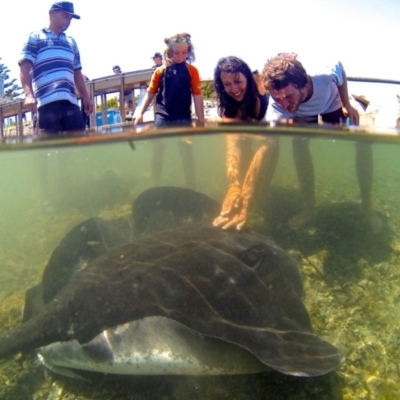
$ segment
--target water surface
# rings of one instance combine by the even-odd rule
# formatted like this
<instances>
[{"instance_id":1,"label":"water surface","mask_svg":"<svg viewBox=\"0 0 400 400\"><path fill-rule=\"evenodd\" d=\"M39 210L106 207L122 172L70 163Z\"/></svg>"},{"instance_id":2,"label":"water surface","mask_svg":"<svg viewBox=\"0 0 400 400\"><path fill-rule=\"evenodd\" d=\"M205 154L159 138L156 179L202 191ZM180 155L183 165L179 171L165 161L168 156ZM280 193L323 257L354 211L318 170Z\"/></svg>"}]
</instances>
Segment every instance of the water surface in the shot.
<instances>
[{"instance_id":1,"label":"water surface","mask_svg":"<svg viewBox=\"0 0 400 400\"><path fill-rule=\"evenodd\" d=\"M0 371L0 398L5 399L227 399L400 399L400 306L400 202L400 146L396 135L366 134L374 155L373 207L384 225L378 233L373 233L360 208L360 197L355 166L355 146L363 135L331 131L310 135L310 147L314 162L317 214L300 230L292 230L287 222L301 210L301 198L292 153L292 139L294 135L304 135L304 129L287 131L277 136L278 130L256 128L253 133L267 133L280 140L280 156L270 190L260 190L253 203L248 221L249 227L272 238L299 261L304 277L306 305L310 313L315 333L339 347L344 361L337 371L319 378L305 379L289 377L274 373L229 377L93 377L91 383L74 380L47 371L32 354L18 355L4 363ZM107 219L130 215L133 201L143 191L155 185L152 165L155 146L165 147L162 171L158 184L184 187L188 185L182 158L182 146L193 153L195 162L195 189L221 202L227 187L225 158L226 148L226 131L211 128L205 131L184 132L179 136L159 138L153 135L142 137L131 146L126 138L90 145L65 145L61 143L14 147L9 152L4 144L0 156L0 330L5 331L20 324L25 291L40 281L43 270L53 250L70 229L89 217L98 216ZM261 136L244 136L257 147ZM244 134L252 129L234 126L233 131Z\"/></svg>"}]
</instances>

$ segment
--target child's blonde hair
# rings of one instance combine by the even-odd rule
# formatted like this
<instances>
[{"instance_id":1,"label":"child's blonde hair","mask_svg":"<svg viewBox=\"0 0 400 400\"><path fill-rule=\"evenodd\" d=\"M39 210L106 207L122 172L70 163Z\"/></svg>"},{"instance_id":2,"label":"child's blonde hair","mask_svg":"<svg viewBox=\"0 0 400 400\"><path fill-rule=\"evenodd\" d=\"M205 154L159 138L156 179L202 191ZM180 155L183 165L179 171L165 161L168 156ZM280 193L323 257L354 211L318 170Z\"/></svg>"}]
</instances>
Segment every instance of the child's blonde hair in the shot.
<instances>
[{"instance_id":1,"label":"child's blonde hair","mask_svg":"<svg viewBox=\"0 0 400 400\"><path fill-rule=\"evenodd\" d=\"M167 46L164 52L164 58L167 66L173 65L172 56L172 48L175 44L182 43L188 43L188 55L185 61L190 63L195 61L194 48L191 41L191 35L185 32L183 33L179 33L174 35L170 37L165 38L164 41Z\"/></svg>"}]
</instances>

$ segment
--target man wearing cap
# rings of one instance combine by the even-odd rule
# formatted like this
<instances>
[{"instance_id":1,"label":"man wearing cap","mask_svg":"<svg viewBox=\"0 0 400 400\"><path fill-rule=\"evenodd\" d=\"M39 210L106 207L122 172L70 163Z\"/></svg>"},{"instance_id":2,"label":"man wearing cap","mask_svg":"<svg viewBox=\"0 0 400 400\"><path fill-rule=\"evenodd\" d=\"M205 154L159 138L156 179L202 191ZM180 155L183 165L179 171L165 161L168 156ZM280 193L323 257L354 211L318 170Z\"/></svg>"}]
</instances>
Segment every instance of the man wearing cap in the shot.
<instances>
[{"instance_id":1,"label":"man wearing cap","mask_svg":"<svg viewBox=\"0 0 400 400\"><path fill-rule=\"evenodd\" d=\"M68 131L81 131L85 129L85 123L78 103L76 87L85 106L85 113L90 114L93 110L93 104L85 85L85 79L82 73L79 50L74 39L64 33L69 26L72 18L81 19L75 12L72 2L56 2L51 7L49 11L50 26L30 34L27 41L23 48L19 62L21 83L25 93L25 106L32 112L38 111L38 124L41 132L49 134L59 134Z\"/></svg>"},{"instance_id":2,"label":"man wearing cap","mask_svg":"<svg viewBox=\"0 0 400 400\"><path fill-rule=\"evenodd\" d=\"M162 54L158 52L156 52L152 58L152 59L154 62L154 64L152 68L155 69L161 66L162 66L163 62L162 58Z\"/></svg>"}]
</instances>

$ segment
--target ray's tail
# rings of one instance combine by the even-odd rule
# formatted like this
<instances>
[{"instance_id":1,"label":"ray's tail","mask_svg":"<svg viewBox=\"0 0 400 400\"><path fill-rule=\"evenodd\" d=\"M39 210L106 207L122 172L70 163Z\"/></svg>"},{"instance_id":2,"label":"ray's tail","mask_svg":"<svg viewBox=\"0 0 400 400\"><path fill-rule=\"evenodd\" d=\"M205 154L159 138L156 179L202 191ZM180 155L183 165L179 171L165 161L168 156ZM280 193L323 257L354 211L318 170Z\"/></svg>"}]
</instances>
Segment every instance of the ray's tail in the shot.
<instances>
[{"instance_id":1,"label":"ray's tail","mask_svg":"<svg viewBox=\"0 0 400 400\"><path fill-rule=\"evenodd\" d=\"M60 328L61 321L48 314L40 314L25 322L15 329L0 335L0 359L3 359L22 351L29 351L51 343L57 341L69 340L66 334L63 334L66 330Z\"/></svg>"}]
</instances>

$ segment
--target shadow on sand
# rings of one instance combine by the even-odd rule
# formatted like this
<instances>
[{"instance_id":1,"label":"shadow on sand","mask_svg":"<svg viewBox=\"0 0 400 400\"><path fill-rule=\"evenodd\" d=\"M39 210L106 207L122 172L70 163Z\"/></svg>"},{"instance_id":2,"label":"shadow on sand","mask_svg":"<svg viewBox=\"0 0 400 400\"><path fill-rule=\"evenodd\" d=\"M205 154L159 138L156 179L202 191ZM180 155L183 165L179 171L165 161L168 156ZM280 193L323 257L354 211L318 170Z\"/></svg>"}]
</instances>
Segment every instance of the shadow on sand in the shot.
<instances>
[{"instance_id":1,"label":"shadow on sand","mask_svg":"<svg viewBox=\"0 0 400 400\"><path fill-rule=\"evenodd\" d=\"M362 212L359 204L350 202L324 204L317 207L317 212L314 218L307 223L302 229L295 231L288 226L289 219L300 212L301 199L297 191L274 187L265 203L258 202L256 209L264 217L264 224L259 230L266 235L274 239L279 246L287 250L291 249L301 252L303 258L324 251L325 253L323 269L324 278L329 282L337 281L341 282L356 281L362 279L363 275L362 265L366 263L373 264L387 261L392 253L391 242L393 234L386 218L382 214L378 213L383 222L383 229L377 234L372 232L367 221Z\"/></svg>"}]
</instances>

